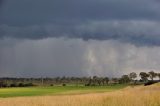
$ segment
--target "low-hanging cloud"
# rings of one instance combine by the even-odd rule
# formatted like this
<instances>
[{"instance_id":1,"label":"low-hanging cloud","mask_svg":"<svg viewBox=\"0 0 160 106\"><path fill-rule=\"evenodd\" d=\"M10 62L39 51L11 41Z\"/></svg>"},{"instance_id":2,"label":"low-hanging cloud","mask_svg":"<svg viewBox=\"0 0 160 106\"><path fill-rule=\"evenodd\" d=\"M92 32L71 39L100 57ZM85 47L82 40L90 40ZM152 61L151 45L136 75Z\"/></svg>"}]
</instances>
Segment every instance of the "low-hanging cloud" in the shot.
<instances>
[{"instance_id":1,"label":"low-hanging cloud","mask_svg":"<svg viewBox=\"0 0 160 106\"><path fill-rule=\"evenodd\" d=\"M159 60L160 54L159 55L160 49L159 47L150 48L146 47L140 47L140 48L130 44L124 44L113 40L101 41L93 40L85 41L81 39L77 39L55 38L48 38L50 39L35 40L37 41L31 40L26 40L22 41L9 39L1 40L1 46L3 43L4 47L0 47L0 70L1 74L0 77L38 77L45 76L49 77L64 76L91 76L95 75L102 76L108 76L112 77L119 76L123 74L126 74L133 71L137 73L141 71L151 71L149 70L159 71L160 67L159 65L160 59Z\"/></svg>"},{"instance_id":2,"label":"low-hanging cloud","mask_svg":"<svg viewBox=\"0 0 160 106\"><path fill-rule=\"evenodd\" d=\"M0 31L1 35L0 38L9 38L28 39L40 39L53 37L57 38L61 37L72 38L79 38L85 40L91 40L89 39L98 40L117 40L121 42L124 42L133 44L137 46L160 46L160 22L154 21L137 21L133 20L127 21L118 21L114 20L116 21L92 21L84 23L72 25L59 25L49 24L41 26L36 26L38 25L33 26L23 27L12 27L5 25L1 25L0 27Z\"/></svg>"}]
</instances>

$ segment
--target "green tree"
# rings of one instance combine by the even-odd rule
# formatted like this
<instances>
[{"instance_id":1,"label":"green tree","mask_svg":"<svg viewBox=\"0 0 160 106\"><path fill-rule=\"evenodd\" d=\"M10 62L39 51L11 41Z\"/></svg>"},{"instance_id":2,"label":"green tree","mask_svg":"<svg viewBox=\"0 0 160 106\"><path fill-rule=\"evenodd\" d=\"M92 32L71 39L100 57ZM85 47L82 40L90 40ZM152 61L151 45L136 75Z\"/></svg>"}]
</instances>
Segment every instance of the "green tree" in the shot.
<instances>
[{"instance_id":1,"label":"green tree","mask_svg":"<svg viewBox=\"0 0 160 106\"><path fill-rule=\"evenodd\" d=\"M93 82L95 86L98 78L97 76L93 76Z\"/></svg>"},{"instance_id":2,"label":"green tree","mask_svg":"<svg viewBox=\"0 0 160 106\"><path fill-rule=\"evenodd\" d=\"M109 81L109 78L107 77L105 77L104 80L107 85Z\"/></svg>"},{"instance_id":3,"label":"green tree","mask_svg":"<svg viewBox=\"0 0 160 106\"><path fill-rule=\"evenodd\" d=\"M120 83L120 79L118 78L112 78L112 81L116 83Z\"/></svg>"},{"instance_id":4,"label":"green tree","mask_svg":"<svg viewBox=\"0 0 160 106\"><path fill-rule=\"evenodd\" d=\"M120 78L120 82L123 83L129 83L130 81L130 79L128 75L124 75Z\"/></svg>"},{"instance_id":5,"label":"green tree","mask_svg":"<svg viewBox=\"0 0 160 106\"><path fill-rule=\"evenodd\" d=\"M153 79L158 75L153 71L149 71L151 72L148 72L150 78L153 82Z\"/></svg>"},{"instance_id":6,"label":"green tree","mask_svg":"<svg viewBox=\"0 0 160 106\"><path fill-rule=\"evenodd\" d=\"M157 77L159 78L160 81L160 73L157 73Z\"/></svg>"},{"instance_id":7,"label":"green tree","mask_svg":"<svg viewBox=\"0 0 160 106\"><path fill-rule=\"evenodd\" d=\"M95 85L99 84L97 85L101 85L102 79L102 78L95 76L93 76L93 84Z\"/></svg>"},{"instance_id":8,"label":"green tree","mask_svg":"<svg viewBox=\"0 0 160 106\"><path fill-rule=\"evenodd\" d=\"M140 74L139 75L144 82L148 81L148 79L149 75L145 72L140 72Z\"/></svg>"},{"instance_id":9,"label":"green tree","mask_svg":"<svg viewBox=\"0 0 160 106\"><path fill-rule=\"evenodd\" d=\"M132 72L129 74L129 78L132 80L135 80L133 79L137 78L137 74L134 72Z\"/></svg>"},{"instance_id":10,"label":"green tree","mask_svg":"<svg viewBox=\"0 0 160 106\"><path fill-rule=\"evenodd\" d=\"M103 83L103 78L98 77L97 80L98 85L99 85L100 87L101 83Z\"/></svg>"}]
</instances>

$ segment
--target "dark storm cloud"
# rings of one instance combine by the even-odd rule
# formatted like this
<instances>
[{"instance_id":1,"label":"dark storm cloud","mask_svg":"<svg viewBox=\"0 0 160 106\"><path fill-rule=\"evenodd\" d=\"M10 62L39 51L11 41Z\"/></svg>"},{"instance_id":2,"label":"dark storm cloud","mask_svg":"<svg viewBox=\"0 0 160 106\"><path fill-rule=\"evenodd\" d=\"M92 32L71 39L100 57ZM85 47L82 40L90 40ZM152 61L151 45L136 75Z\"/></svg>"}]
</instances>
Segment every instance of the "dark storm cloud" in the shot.
<instances>
[{"instance_id":1,"label":"dark storm cloud","mask_svg":"<svg viewBox=\"0 0 160 106\"><path fill-rule=\"evenodd\" d=\"M4 0L0 0L0 73L0 77L29 77L52 76L91 76L95 75L106 76L116 76L122 74L127 74L133 71L139 72L141 71L154 70L158 72L160 69L160 14L160 3L156 0Z\"/></svg>"},{"instance_id":2,"label":"dark storm cloud","mask_svg":"<svg viewBox=\"0 0 160 106\"><path fill-rule=\"evenodd\" d=\"M12 27L5 25L1 25L0 28L1 38L9 38L28 39L34 39L34 40L53 37L60 38L58 37L70 38L79 38L87 41L91 39L96 40L117 40L121 42L124 42L133 44L137 46L160 46L160 22L156 21L157 22L151 21L92 21L94 22L83 23L75 25L52 25L54 24L46 25L38 26L38 25L23 27Z\"/></svg>"},{"instance_id":3,"label":"dark storm cloud","mask_svg":"<svg viewBox=\"0 0 160 106\"><path fill-rule=\"evenodd\" d=\"M0 47L0 77L39 77L43 76L44 77L49 76L47 77L68 76L92 76L96 75L101 76L107 76L112 77L119 76L123 74L127 74L134 71L138 73L144 71L148 71L153 70L159 72L160 68L160 47L155 47L151 48L145 47L137 47L131 44L121 43L114 40L107 40L103 41L93 40L86 41L79 39L75 39L53 38L47 38L49 39L33 40L23 40L25 41L9 39L0 40L0 45L3 45L3 47Z\"/></svg>"},{"instance_id":4,"label":"dark storm cloud","mask_svg":"<svg viewBox=\"0 0 160 106\"><path fill-rule=\"evenodd\" d=\"M99 40L106 40L110 39L117 40L124 42L128 42L137 45L150 45L155 46L153 45L159 46L160 39L159 34L160 36L160 24L159 18L160 20L160 15L159 8L160 10L159 2L155 0L66 0L21 0L6 0L3 7L0 12L0 38L9 38L7 37L22 39L41 39L51 37L61 37L76 38L80 38L86 40L92 39Z\"/></svg>"},{"instance_id":5,"label":"dark storm cloud","mask_svg":"<svg viewBox=\"0 0 160 106\"><path fill-rule=\"evenodd\" d=\"M0 9L2 4L3 4L4 0L0 0Z\"/></svg>"},{"instance_id":6,"label":"dark storm cloud","mask_svg":"<svg viewBox=\"0 0 160 106\"><path fill-rule=\"evenodd\" d=\"M94 20L99 20L114 19L118 20L120 19L124 20L129 19L153 19L159 20L159 5L157 1L151 0L99 0L49 0L13 0L6 0L6 2L2 13L2 17L0 21L0 23L14 25L29 25L46 23L57 22L60 24L67 21L68 22L75 21Z\"/></svg>"},{"instance_id":7,"label":"dark storm cloud","mask_svg":"<svg viewBox=\"0 0 160 106\"><path fill-rule=\"evenodd\" d=\"M1 0L0 1L0 5L1 5L3 1Z\"/></svg>"}]
</instances>

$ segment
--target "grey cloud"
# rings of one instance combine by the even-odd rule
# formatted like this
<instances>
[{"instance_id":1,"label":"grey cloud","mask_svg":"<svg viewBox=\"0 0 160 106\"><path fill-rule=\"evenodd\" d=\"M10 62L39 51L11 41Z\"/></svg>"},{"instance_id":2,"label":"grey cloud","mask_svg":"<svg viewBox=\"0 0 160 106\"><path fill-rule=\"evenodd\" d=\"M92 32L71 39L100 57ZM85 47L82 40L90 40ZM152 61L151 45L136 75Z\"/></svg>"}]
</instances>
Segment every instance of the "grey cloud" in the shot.
<instances>
[{"instance_id":1,"label":"grey cloud","mask_svg":"<svg viewBox=\"0 0 160 106\"><path fill-rule=\"evenodd\" d=\"M159 71L160 69L159 63L160 63L160 22L160 7L159 1L155 0L0 0L0 73L1 71L0 77L29 77L52 76L90 76L94 75L107 76L116 76L134 71L138 72L143 71L148 71L152 70Z\"/></svg>"},{"instance_id":2,"label":"grey cloud","mask_svg":"<svg viewBox=\"0 0 160 106\"><path fill-rule=\"evenodd\" d=\"M116 40L123 42L128 42L135 45L140 46L159 46L160 44L159 30L160 26L160 14L159 10L160 10L159 2L155 0L66 0L21 0L6 0L3 4L0 2L3 6L0 12L0 39L6 38L27 39L41 39L53 37L80 38L84 40L88 40L92 39L97 40L107 40L111 39Z\"/></svg>"},{"instance_id":3,"label":"grey cloud","mask_svg":"<svg viewBox=\"0 0 160 106\"><path fill-rule=\"evenodd\" d=\"M4 42L2 42L4 46L0 48L0 69L2 72L1 76L18 76L33 77L50 76L50 77L55 76L82 76L84 75L83 70L84 72L85 60L85 54L86 48L84 47L85 45L82 40L66 40L62 38L58 39L46 39L34 41L35 40L25 40L23 41L19 40L15 40L13 44L13 39L9 39L1 40Z\"/></svg>"},{"instance_id":4,"label":"grey cloud","mask_svg":"<svg viewBox=\"0 0 160 106\"><path fill-rule=\"evenodd\" d=\"M0 4L1 6L4 0L0 0Z\"/></svg>"},{"instance_id":5,"label":"grey cloud","mask_svg":"<svg viewBox=\"0 0 160 106\"><path fill-rule=\"evenodd\" d=\"M1 10L4 0L0 0L0 13L1 11Z\"/></svg>"},{"instance_id":6,"label":"grey cloud","mask_svg":"<svg viewBox=\"0 0 160 106\"><path fill-rule=\"evenodd\" d=\"M57 23L62 24L62 22L72 22L72 20L76 21L81 22L88 20L113 20L111 19L117 20L144 19L155 20L159 20L160 16L159 9L159 3L155 0L103 0L53 0L13 0L7 0L4 4L3 8L1 12L0 23L2 24L15 25L15 26L19 25L24 26L29 25L51 23Z\"/></svg>"},{"instance_id":7,"label":"grey cloud","mask_svg":"<svg viewBox=\"0 0 160 106\"><path fill-rule=\"evenodd\" d=\"M114 20L110 21L92 21L84 23L71 25L60 25L52 24L40 26L37 25L25 27L12 27L5 25L1 25L0 28L1 38L10 38L29 39L40 39L53 37L58 38L58 37L73 38L79 38L85 40L91 40L89 39L98 40L117 40L121 42L124 42L133 44L137 46L160 46L160 22L156 21L151 21L143 20L139 21L137 20L123 21L119 21Z\"/></svg>"},{"instance_id":8,"label":"grey cloud","mask_svg":"<svg viewBox=\"0 0 160 106\"><path fill-rule=\"evenodd\" d=\"M103 41L92 40L88 41L84 41L80 39L53 38L48 39L36 40L26 40L22 41L16 40L14 44L12 39L4 39L2 43L7 45L0 48L0 68L1 76L6 77L4 76L11 77L36 77L47 76L51 77L56 76L91 76L95 75L104 76L117 76L128 73L134 71L136 72L153 70L159 72L160 68L159 64L160 60L160 48L158 47L151 48L145 47L140 48L130 44L125 44L115 41L111 40ZM11 45L8 45L11 40Z\"/></svg>"}]
</instances>

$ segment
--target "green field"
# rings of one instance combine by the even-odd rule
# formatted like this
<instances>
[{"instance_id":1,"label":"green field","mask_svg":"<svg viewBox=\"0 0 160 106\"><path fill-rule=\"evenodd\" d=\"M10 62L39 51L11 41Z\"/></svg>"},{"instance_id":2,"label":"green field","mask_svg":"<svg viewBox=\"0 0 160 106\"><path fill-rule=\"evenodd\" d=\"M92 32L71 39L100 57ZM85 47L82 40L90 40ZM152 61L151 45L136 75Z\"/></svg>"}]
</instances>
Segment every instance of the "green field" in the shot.
<instances>
[{"instance_id":1,"label":"green field","mask_svg":"<svg viewBox=\"0 0 160 106\"><path fill-rule=\"evenodd\" d=\"M20 88L0 88L0 98L12 97L27 96L33 96L50 95L59 95L76 94L93 93L98 92L96 93L101 92L107 92L116 90L121 89L127 86L128 85L112 85L108 86L61 86L45 87L36 87Z\"/></svg>"}]
</instances>

